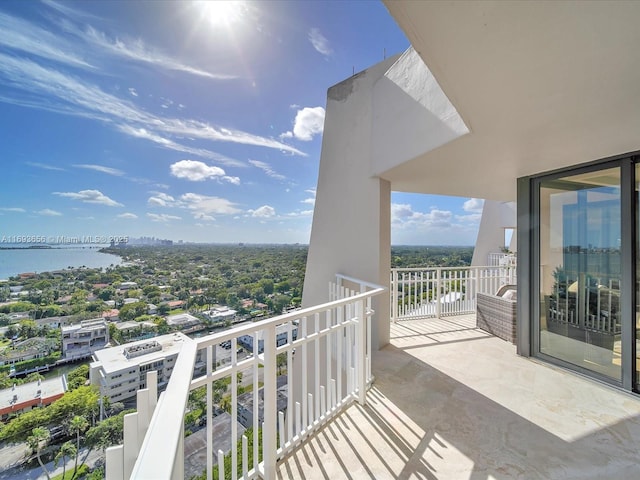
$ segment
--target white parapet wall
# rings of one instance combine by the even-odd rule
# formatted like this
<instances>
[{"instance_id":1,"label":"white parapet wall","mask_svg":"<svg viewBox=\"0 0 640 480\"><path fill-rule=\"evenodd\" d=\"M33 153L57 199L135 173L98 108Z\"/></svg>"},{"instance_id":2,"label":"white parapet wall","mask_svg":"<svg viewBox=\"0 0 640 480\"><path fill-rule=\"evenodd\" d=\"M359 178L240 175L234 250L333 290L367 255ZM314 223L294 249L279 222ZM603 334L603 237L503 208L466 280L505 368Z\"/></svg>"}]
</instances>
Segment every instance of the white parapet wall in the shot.
<instances>
[{"instance_id":1,"label":"white parapet wall","mask_svg":"<svg viewBox=\"0 0 640 480\"><path fill-rule=\"evenodd\" d=\"M326 113L315 208L304 284L303 307L320 304L328 300L327 284L332 280L337 272L388 287L390 263L390 199L391 191L389 182L371 175L373 99L374 86L397 60L397 56L388 59L330 88L327 97ZM376 318L373 331L373 344L376 349L389 342L389 300L387 296L379 296L375 302Z\"/></svg>"},{"instance_id":2,"label":"white parapet wall","mask_svg":"<svg viewBox=\"0 0 640 480\"><path fill-rule=\"evenodd\" d=\"M506 247L511 252L515 253L517 250L517 246L515 230L517 221L516 216L516 202L503 202L487 200L484 203L482 217L472 260L472 266L482 266L491 264L488 262L489 254L501 252L501 247ZM505 245L505 229L512 229L512 235L509 242L509 245Z\"/></svg>"}]
</instances>

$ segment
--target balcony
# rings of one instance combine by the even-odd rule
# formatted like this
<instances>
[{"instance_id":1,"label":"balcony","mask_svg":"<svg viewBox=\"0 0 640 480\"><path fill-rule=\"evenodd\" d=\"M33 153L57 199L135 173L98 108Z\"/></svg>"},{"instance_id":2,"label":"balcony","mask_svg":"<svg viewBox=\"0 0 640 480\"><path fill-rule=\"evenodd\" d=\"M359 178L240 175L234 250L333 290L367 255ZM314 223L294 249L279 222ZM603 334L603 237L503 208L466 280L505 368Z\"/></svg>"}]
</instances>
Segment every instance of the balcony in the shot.
<instances>
[{"instance_id":1,"label":"balcony","mask_svg":"<svg viewBox=\"0 0 640 480\"><path fill-rule=\"evenodd\" d=\"M215 471L219 478L472 478L485 479L534 478L546 479L633 478L637 470L637 452L640 447L640 401L634 397L582 377L516 355L513 345L476 328L475 313L460 313L471 308L468 293L477 292L487 277L466 272L459 275L439 270L434 276L392 271L392 292L404 292L403 299L413 298L414 316L406 308L391 326L391 344L371 355L371 300L385 289L341 276L330 288L330 303L251 324L184 344L169 384L156 404L155 375L150 376L148 389L138 391L138 412L126 416L124 445L107 449L106 479L183 479L193 474L184 467L196 463L211 478ZM206 428L184 440L184 413L192 408L188 392L206 388ZM226 413L214 407L217 386L224 378L228 385ZM198 351L203 355L205 373L194 372ZM251 409L239 404L239 395L245 396L252 396ZM239 353L239 345L252 345L252 353ZM226 358L219 357L222 350L229 350ZM198 434L200 446L191 441ZM253 445L261 444L261 456ZM231 349L220 347L230 341Z\"/></svg>"},{"instance_id":2,"label":"balcony","mask_svg":"<svg viewBox=\"0 0 640 480\"><path fill-rule=\"evenodd\" d=\"M366 406L353 405L278 465L278 479L398 478L457 479L625 479L638 477L637 453L640 449L640 399L596 382L517 355L513 345L475 328L475 315L461 315L439 320L427 319L398 322L391 326L391 344L374 355L373 370L375 382L367 394Z\"/></svg>"}]
</instances>

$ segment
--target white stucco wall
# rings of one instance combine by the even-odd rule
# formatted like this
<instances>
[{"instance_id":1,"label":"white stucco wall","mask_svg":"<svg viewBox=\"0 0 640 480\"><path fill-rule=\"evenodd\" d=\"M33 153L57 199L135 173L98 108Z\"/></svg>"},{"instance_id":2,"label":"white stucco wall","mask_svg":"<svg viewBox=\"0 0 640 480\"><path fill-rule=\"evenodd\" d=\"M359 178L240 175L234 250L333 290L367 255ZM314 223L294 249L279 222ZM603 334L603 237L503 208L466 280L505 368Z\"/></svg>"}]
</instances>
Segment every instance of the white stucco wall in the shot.
<instances>
[{"instance_id":1,"label":"white stucco wall","mask_svg":"<svg viewBox=\"0 0 640 480\"><path fill-rule=\"evenodd\" d=\"M335 274L340 273L388 287L390 267L390 187L388 182L370 175L373 144L372 140L373 96L374 87L398 57L395 56L329 89L328 94L316 199L303 294L303 306L310 306L328 301L328 283L335 280ZM389 295L380 295L374 302L375 313L372 340L374 349L389 343Z\"/></svg>"},{"instance_id":2,"label":"white stucco wall","mask_svg":"<svg viewBox=\"0 0 640 480\"><path fill-rule=\"evenodd\" d=\"M469 132L469 130L455 108L443 92L435 78L414 49L410 47L373 86L374 108L373 112L371 173L378 174L425 153L433 150Z\"/></svg>"},{"instance_id":3,"label":"white stucco wall","mask_svg":"<svg viewBox=\"0 0 640 480\"><path fill-rule=\"evenodd\" d=\"M472 260L472 266L482 266L487 265L489 253L495 253L500 252L500 247L504 245L505 237L504 232L505 228L515 228L517 223L516 206L516 202L501 202L489 200L485 200L483 210L480 226ZM517 252L517 237L514 231L509 248L512 252Z\"/></svg>"}]
</instances>

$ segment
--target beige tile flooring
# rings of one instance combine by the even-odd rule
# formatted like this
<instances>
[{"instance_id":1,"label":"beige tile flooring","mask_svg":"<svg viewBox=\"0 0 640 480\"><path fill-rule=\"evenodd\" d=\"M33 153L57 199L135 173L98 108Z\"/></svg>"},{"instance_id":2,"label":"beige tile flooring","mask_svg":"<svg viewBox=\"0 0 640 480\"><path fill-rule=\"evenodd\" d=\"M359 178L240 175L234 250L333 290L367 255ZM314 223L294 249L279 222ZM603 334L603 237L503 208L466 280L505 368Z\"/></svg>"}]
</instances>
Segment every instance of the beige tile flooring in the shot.
<instances>
[{"instance_id":1,"label":"beige tile flooring","mask_svg":"<svg viewBox=\"0 0 640 480\"><path fill-rule=\"evenodd\" d=\"M278 477L284 479L497 479L567 479L578 480L601 479L640 479L640 399L596 382L517 355L514 346L475 328L474 315L398 323L392 326L392 343L375 355L373 365L375 380L365 407L354 404L278 465Z\"/></svg>"}]
</instances>

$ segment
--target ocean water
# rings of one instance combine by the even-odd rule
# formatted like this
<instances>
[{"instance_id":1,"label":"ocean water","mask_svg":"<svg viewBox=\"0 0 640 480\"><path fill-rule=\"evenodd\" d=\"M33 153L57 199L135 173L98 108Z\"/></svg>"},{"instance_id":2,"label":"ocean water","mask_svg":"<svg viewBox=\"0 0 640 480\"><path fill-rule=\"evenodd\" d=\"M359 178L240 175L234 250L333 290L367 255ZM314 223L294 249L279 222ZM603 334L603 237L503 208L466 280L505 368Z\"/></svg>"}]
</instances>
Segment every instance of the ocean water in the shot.
<instances>
[{"instance_id":1,"label":"ocean water","mask_svg":"<svg viewBox=\"0 0 640 480\"><path fill-rule=\"evenodd\" d=\"M98 248L80 247L60 247L62 248L39 249L0 249L0 279L5 279L23 272L41 272L66 269L70 266L75 268L83 266L90 268L108 267L112 265L118 265L122 263L122 259L118 256L99 252Z\"/></svg>"}]
</instances>

